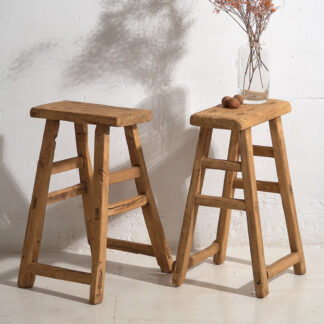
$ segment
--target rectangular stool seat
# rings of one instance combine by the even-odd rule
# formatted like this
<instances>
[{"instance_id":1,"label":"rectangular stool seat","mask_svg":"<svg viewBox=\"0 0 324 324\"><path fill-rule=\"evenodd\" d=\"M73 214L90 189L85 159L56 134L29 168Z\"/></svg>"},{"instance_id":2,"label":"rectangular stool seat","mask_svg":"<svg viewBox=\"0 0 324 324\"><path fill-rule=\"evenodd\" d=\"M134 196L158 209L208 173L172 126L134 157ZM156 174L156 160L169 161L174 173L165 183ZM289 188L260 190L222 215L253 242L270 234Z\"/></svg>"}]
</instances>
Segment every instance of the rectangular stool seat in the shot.
<instances>
[{"instance_id":1,"label":"rectangular stool seat","mask_svg":"<svg viewBox=\"0 0 324 324\"><path fill-rule=\"evenodd\" d=\"M61 101L42 105L32 108L30 112L31 117L42 118L54 120L63 120L77 123L88 124L103 124L111 126L122 127L129 126L150 121L152 117L152 112L149 110L116 107L105 105L71 101Z\"/></svg>"},{"instance_id":2,"label":"rectangular stool seat","mask_svg":"<svg viewBox=\"0 0 324 324\"><path fill-rule=\"evenodd\" d=\"M194 114L191 116L190 123L193 125L208 128L217 128L235 130L243 130L254 126L281 116L291 111L291 107L290 102L278 100L268 100L265 104L255 105L242 105L237 109L232 109L224 108L221 105L210 108Z\"/></svg>"}]
</instances>

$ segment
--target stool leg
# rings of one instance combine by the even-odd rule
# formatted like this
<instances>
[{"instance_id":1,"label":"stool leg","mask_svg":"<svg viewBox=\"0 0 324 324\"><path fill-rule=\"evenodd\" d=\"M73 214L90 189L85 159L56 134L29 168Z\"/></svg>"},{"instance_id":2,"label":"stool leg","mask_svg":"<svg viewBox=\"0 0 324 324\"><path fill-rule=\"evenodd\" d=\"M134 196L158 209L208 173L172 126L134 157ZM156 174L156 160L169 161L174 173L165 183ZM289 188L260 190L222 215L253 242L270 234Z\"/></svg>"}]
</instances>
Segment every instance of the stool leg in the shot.
<instances>
[{"instance_id":1,"label":"stool leg","mask_svg":"<svg viewBox=\"0 0 324 324\"><path fill-rule=\"evenodd\" d=\"M108 193L109 185L109 126L103 125L96 126L95 137L94 168L94 181L93 185L94 189L94 199L93 203L94 211L93 236L91 244L92 256L92 278L90 290L90 304L97 304L101 303L103 298L105 274L106 262L107 234Z\"/></svg>"},{"instance_id":2,"label":"stool leg","mask_svg":"<svg viewBox=\"0 0 324 324\"><path fill-rule=\"evenodd\" d=\"M162 271L167 273L172 272L172 264L173 262L172 257L163 229L156 205L153 193L151 187L147 171L137 127L138 126L134 125L125 127L125 134L130 156L132 166L139 166L141 170L141 176L135 179L135 182L138 194L145 194L148 200L148 204L142 207L143 214L155 256Z\"/></svg>"},{"instance_id":3,"label":"stool leg","mask_svg":"<svg viewBox=\"0 0 324 324\"><path fill-rule=\"evenodd\" d=\"M299 254L300 262L293 266L295 274L301 275L305 273L306 269L302 244L299 229L295 204L292 187L287 156L282 126L281 117L269 121L272 140L277 172L280 190L287 228L290 246L292 253L296 252Z\"/></svg>"},{"instance_id":4,"label":"stool leg","mask_svg":"<svg viewBox=\"0 0 324 324\"><path fill-rule=\"evenodd\" d=\"M194 163L190 186L188 194L184 217L178 249L173 278L173 285L179 286L184 282L188 266L191 249L198 208L194 201L196 196L201 193L205 173L205 169L201 169L201 159L208 156L213 129L209 128L201 128L198 141Z\"/></svg>"},{"instance_id":5,"label":"stool leg","mask_svg":"<svg viewBox=\"0 0 324 324\"><path fill-rule=\"evenodd\" d=\"M22 288L30 288L33 286L35 279L35 274L27 271L27 265L33 262L37 263L39 254L45 214L47 198L49 187L52 165L56 143L55 140L57 136L59 127L59 121L47 120L44 132L42 145L38 162L34 186L29 212L26 232L21 260L18 281L18 286Z\"/></svg>"},{"instance_id":6,"label":"stool leg","mask_svg":"<svg viewBox=\"0 0 324 324\"><path fill-rule=\"evenodd\" d=\"M249 237L253 271L256 296L260 298L264 297L269 293L268 286L268 282L265 262L264 257L263 244L259 211L254 163L251 129L247 129L241 132L241 146L242 168L243 183L246 208L247 221Z\"/></svg>"},{"instance_id":7,"label":"stool leg","mask_svg":"<svg viewBox=\"0 0 324 324\"><path fill-rule=\"evenodd\" d=\"M220 243L219 244L219 249L218 253L214 255L214 259L213 260L215 264L221 264L225 261L230 225L231 214L232 210L221 208L220 212L218 225L216 242ZM233 171L226 171L225 175L222 198L233 198L235 189L233 187L234 179L236 178L237 172ZM238 161L239 157L239 143L240 133L237 131L232 131L229 148L228 155L228 161Z\"/></svg>"},{"instance_id":8,"label":"stool leg","mask_svg":"<svg viewBox=\"0 0 324 324\"><path fill-rule=\"evenodd\" d=\"M78 156L82 158L82 165L79 170L80 182L85 183L87 188L86 192L82 196L84 213L87 233L88 241L90 243L93 237L93 231L92 227L94 222L93 192L93 171L89 152L88 143L88 124L75 124L75 128L76 144Z\"/></svg>"}]
</instances>

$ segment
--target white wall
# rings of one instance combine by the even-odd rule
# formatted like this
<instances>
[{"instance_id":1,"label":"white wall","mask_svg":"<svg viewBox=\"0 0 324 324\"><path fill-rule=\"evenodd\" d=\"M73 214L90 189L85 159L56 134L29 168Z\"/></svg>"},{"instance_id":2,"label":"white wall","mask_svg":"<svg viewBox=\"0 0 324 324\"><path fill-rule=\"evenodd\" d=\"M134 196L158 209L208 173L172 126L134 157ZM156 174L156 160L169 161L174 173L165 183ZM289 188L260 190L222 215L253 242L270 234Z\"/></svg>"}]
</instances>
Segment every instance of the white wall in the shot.
<instances>
[{"instance_id":1,"label":"white wall","mask_svg":"<svg viewBox=\"0 0 324 324\"><path fill-rule=\"evenodd\" d=\"M22 244L44 124L43 120L29 118L29 109L34 105L65 99L153 109L153 122L139 127L154 192L167 237L173 249L177 246L194 155L198 129L189 125L189 118L192 113L217 104L222 96L236 93L236 59L239 46L245 41L245 36L229 18L222 14L216 16L207 0L182 1L178 0L104 0L41 0L1 0L0 5L0 214L0 250L20 251ZM292 102L293 112L283 118L292 177L303 241L308 245L324 245L324 177L323 173L324 145L322 128L324 113L324 48L322 40L324 2L320 0L288 0L285 7L273 17L265 38L272 57L271 80L271 97L286 99ZM43 248L52 249L62 248L80 251L87 249L80 197L48 207ZM270 194L259 194L264 238L266 245L281 245L287 243L284 219L279 198ZM137 211L112 218L108 231L110 236L147 242L148 238L141 213ZM200 208L194 245L200 247L208 245L215 237L219 210ZM128 165L128 156L122 130L112 129L111 170ZM71 124L62 122L57 145L56 160L75 156L73 128ZM234 211L229 245L248 245L245 214ZM211 153L215 157L225 157L229 134L224 131L215 131ZM257 174L260 179L275 179L274 161L256 158ZM135 193L134 184L127 183L111 187L111 200L127 198ZM211 194L220 192L222 173L210 171L203 192ZM51 185L52 190L78 183L76 172L69 172L66 176L56 175ZM259 144L270 144L269 130L265 125L254 129L254 143Z\"/></svg>"}]
</instances>

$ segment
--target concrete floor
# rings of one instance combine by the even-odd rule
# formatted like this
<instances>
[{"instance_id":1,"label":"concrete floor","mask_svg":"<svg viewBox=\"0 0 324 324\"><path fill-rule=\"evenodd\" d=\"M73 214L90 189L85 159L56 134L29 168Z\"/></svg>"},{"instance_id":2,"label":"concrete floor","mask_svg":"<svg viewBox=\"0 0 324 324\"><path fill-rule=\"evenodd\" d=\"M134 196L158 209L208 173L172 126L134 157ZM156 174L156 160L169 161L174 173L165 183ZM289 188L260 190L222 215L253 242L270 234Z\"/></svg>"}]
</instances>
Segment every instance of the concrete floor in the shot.
<instances>
[{"instance_id":1,"label":"concrete floor","mask_svg":"<svg viewBox=\"0 0 324 324\"><path fill-rule=\"evenodd\" d=\"M15 323L44 323L48 324L55 323L112 323L116 324L129 323L278 323L324 323L324 248L306 248L307 275L296 277L291 269L270 281L270 295L263 300L255 298L253 290L252 273L248 248L229 249L227 261L221 266L213 265L211 258L195 267L188 273L186 282L179 289L171 286L171 275L160 273L154 259L149 257L109 251L108 256L105 295L102 305L93 306L88 304L89 286L41 277L37 277L34 289L20 289L16 287L16 282L20 256L0 254L0 324ZM91 257L64 252L54 254L50 253L41 256L40 262L53 264L87 271ZM275 249L266 249L266 258L269 263L289 252L287 250Z\"/></svg>"}]
</instances>

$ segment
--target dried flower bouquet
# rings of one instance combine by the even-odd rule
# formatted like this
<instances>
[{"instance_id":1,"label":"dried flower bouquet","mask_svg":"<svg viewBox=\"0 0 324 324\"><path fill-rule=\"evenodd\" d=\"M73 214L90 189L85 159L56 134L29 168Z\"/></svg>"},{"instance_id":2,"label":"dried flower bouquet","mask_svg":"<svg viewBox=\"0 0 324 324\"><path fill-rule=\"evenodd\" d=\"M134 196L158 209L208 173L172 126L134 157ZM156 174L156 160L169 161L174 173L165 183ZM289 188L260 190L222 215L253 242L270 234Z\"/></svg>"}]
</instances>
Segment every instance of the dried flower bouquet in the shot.
<instances>
[{"instance_id":1,"label":"dried flower bouquet","mask_svg":"<svg viewBox=\"0 0 324 324\"><path fill-rule=\"evenodd\" d=\"M222 11L228 14L240 27L243 30L247 33L248 37L250 50L245 70L243 84L243 89L249 91L256 71L259 75L261 84L263 88L263 83L261 69L264 68L268 71L268 67L264 63L262 59L261 52L260 39L269 22L270 17L277 9L274 5L272 0L208 0L214 5L216 14Z\"/></svg>"}]
</instances>

